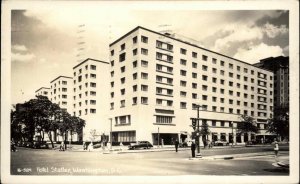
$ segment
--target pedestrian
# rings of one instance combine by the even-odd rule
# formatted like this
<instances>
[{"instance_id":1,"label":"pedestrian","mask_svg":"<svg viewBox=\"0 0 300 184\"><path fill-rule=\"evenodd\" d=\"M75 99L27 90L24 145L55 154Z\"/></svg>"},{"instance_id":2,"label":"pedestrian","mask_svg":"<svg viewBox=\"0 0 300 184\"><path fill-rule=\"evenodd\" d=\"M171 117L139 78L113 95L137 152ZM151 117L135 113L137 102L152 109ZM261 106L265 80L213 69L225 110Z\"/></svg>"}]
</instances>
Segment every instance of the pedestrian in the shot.
<instances>
[{"instance_id":1,"label":"pedestrian","mask_svg":"<svg viewBox=\"0 0 300 184\"><path fill-rule=\"evenodd\" d=\"M279 145L276 139L274 141L274 148L275 156L275 160L277 160L279 149Z\"/></svg>"},{"instance_id":2,"label":"pedestrian","mask_svg":"<svg viewBox=\"0 0 300 184\"><path fill-rule=\"evenodd\" d=\"M211 148L211 143L209 139L207 141L208 148Z\"/></svg>"},{"instance_id":3,"label":"pedestrian","mask_svg":"<svg viewBox=\"0 0 300 184\"><path fill-rule=\"evenodd\" d=\"M64 141L61 141L60 150L58 151L65 151L65 146Z\"/></svg>"},{"instance_id":4,"label":"pedestrian","mask_svg":"<svg viewBox=\"0 0 300 184\"><path fill-rule=\"evenodd\" d=\"M83 150L86 150L86 142L84 140L83 145Z\"/></svg>"},{"instance_id":5,"label":"pedestrian","mask_svg":"<svg viewBox=\"0 0 300 184\"><path fill-rule=\"evenodd\" d=\"M164 147L164 139L161 139L161 147Z\"/></svg>"},{"instance_id":6,"label":"pedestrian","mask_svg":"<svg viewBox=\"0 0 300 184\"><path fill-rule=\"evenodd\" d=\"M195 151L196 147L195 140L192 140L191 149L192 154L192 158L196 157L195 156Z\"/></svg>"},{"instance_id":7,"label":"pedestrian","mask_svg":"<svg viewBox=\"0 0 300 184\"><path fill-rule=\"evenodd\" d=\"M88 147L88 150L89 152L93 150L93 142L91 142Z\"/></svg>"},{"instance_id":8,"label":"pedestrian","mask_svg":"<svg viewBox=\"0 0 300 184\"><path fill-rule=\"evenodd\" d=\"M176 139L175 142L175 149L177 153L178 151L179 141Z\"/></svg>"}]
</instances>

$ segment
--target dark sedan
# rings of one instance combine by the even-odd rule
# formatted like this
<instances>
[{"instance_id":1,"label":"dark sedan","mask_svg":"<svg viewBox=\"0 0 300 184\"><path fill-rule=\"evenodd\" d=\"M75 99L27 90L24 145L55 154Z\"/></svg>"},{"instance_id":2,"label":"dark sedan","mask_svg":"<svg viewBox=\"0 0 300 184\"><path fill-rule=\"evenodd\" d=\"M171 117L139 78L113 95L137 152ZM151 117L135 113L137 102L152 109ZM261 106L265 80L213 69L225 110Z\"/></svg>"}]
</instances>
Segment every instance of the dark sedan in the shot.
<instances>
[{"instance_id":1,"label":"dark sedan","mask_svg":"<svg viewBox=\"0 0 300 184\"><path fill-rule=\"evenodd\" d=\"M150 142L146 141L136 141L138 142L130 143L129 149L131 150L143 148L144 149L148 149L153 147L153 146Z\"/></svg>"}]
</instances>

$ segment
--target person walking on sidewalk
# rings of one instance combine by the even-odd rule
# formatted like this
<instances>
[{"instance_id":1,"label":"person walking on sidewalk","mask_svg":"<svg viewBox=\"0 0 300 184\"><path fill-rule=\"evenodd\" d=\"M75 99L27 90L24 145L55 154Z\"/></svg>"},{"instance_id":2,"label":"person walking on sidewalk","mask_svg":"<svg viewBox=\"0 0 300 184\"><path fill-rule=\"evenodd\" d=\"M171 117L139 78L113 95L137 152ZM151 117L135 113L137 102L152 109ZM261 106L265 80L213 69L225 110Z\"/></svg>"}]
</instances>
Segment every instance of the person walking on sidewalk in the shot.
<instances>
[{"instance_id":1,"label":"person walking on sidewalk","mask_svg":"<svg viewBox=\"0 0 300 184\"><path fill-rule=\"evenodd\" d=\"M192 140L191 149L192 154L192 158L196 157L195 156L195 151L196 147L195 140Z\"/></svg>"},{"instance_id":2,"label":"person walking on sidewalk","mask_svg":"<svg viewBox=\"0 0 300 184\"><path fill-rule=\"evenodd\" d=\"M276 160L277 160L279 149L279 145L276 139L275 138L274 145L275 159Z\"/></svg>"},{"instance_id":3,"label":"person walking on sidewalk","mask_svg":"<svg viewBox=\"0 0 300 184\"><path fill-rule=\"evenodd\" d=\"M179 144L178 140L176 138L175 144L175 148L176 152L178 152L178 148Z\"/></svg>"}]
</instances>

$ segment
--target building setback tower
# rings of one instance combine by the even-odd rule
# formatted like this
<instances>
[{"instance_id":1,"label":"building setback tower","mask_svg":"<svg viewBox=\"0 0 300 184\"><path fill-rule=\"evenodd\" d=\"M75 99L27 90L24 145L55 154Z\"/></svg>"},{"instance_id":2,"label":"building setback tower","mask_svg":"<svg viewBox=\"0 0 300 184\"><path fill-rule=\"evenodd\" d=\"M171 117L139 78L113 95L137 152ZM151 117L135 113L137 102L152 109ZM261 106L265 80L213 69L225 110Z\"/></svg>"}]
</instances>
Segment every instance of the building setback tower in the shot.
<instances>
[{"instance_id":1,"label":"building setback tower","mask_svg":"<svg viewBox=\"0 0 300 184\"><path fill-rule=\"evenodd\" d=\"M274 107L281 107L286 108L284 107L289 107L289 57L280 56L278 57L271 57L260 60L260 62L255 64L254 65L261 68L267 69L273 71L274 75Z\"/></svg>"},{"instance_id":2,"label":"building setback tower","mask_svg":"<svg viewBox=\"0 0 300 184\"><path fill-rule=\"evenodd\" d=\"M72 111L72 79L71 77L63 76L58 76L58 77L51 81L50 83L51 87L50 92L50 101L59 105L62 109L66 109L71 115Z\"/></svg>"},{"instance_id":3,"label":"building setback tower","mask_svg":"<svg viewBox=\"0 0 300 184\"><path fill-rule=\"evenodd\" d=\"M267 119L272 117L273 105L273 72L259 68L239 60L211 51L185 41L141 27L136 28L110 44L110 74L111 78L110 85L110 109L112 121L112 138L114 142L126 142L146 140L158 145L158 139L165 144L170 144L177 139L183 141L189 138L192 130L190 118L197 118L196 106L201 105L200 117L202 123L206 121L211 132L208 140L223 140L241 143L259 136L267 138L266 127ZM241 122L241 114L249 115L255 119L260 130L257 135L245 134L237 134L236 129L237 123Z\"/></svg>"},{"instance_id":4,"label":"building setback tower","mask_svg":"<svg viewBox=\"0 0 300 184\"><path fill-rule=\"evenodd\" d=\"M46 87L43 87L39 88L39 89L35 91L35 96L46 96L50 101L51 96L50 98L50 88Z\"/></svg>"},{"instance_id":5,"label":"building setback tower","mask_svg":"<svg viewBox=\"0 0 300 184\"><path fill-rule=\"evenodd\" d=\"M100 135L109 133L105 125L108 125L109 99L109 64L110 63L94 59L88 58L80 63L73 67L73 107L73 115L77 116L85 120L86 124L83 133L83 141L94 141L94 139L100 139ZM97 132L93 132L91 136L91 133L94 129Z\"/></svg>"}]
</instances>

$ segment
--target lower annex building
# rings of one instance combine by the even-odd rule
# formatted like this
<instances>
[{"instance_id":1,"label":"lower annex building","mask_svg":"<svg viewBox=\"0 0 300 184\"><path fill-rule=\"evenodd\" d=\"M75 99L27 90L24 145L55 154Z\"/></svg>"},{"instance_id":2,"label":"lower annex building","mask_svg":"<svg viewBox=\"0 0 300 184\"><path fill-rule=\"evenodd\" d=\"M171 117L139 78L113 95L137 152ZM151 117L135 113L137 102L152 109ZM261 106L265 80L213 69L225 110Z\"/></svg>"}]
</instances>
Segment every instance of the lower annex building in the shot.
<instances>
[{"instance_id":1,"label":"lower annex building","mask_svg":"<svg viewBox=\"0 0 300 184\"><path fill-rule=\"evenodd\" d=\"M146 140L156 145L163 140L164 144L170 144L177 139L181 142L189 139L192 131L191 118L197 118L196 106L201 105L200 114L201 122L207 121L211 133L208 137L209 140L223 140L236 143L243 143L252 139L257 139L266 141L274 136L266 133L266 121L273 116L273 73L265 69L259 68L247 63L203 48L167 34L163 34L141 27L136 28L110 44L110 115L112 126L112 142L126 142ZM237 133L236 128L241 119L242 114L250 116L256 120L259 131L256 135L248 133L244 134Z\"/></svg>"}]
</instances>

